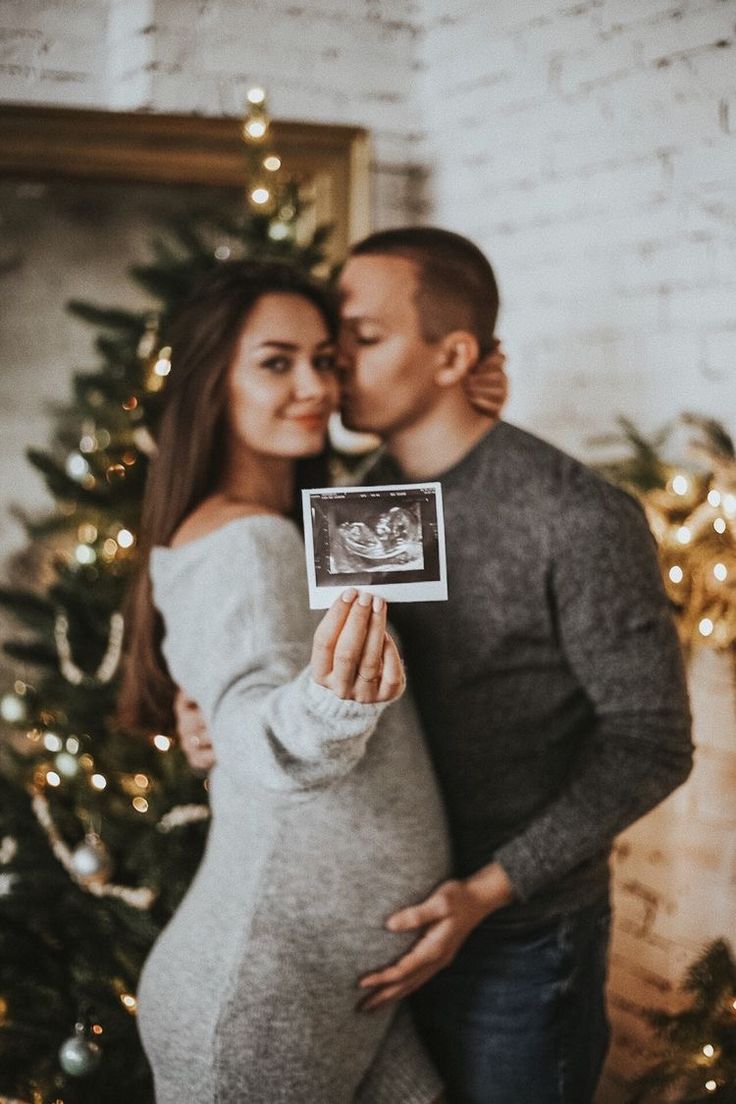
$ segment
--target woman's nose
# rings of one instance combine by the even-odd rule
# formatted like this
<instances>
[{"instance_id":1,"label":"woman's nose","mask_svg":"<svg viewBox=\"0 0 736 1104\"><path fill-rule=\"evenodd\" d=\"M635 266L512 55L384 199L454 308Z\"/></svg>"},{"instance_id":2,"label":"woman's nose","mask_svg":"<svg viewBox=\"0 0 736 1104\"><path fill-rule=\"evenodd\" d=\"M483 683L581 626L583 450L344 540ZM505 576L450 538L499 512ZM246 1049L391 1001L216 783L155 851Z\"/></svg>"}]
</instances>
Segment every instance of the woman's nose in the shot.
<instances>
[{"instance_id":1,"label":"woman's nose","mask_svg":"<svg viewBox=\"0 0 736 1104\"><path fill-rule=\"evenodd\" d=\"M301 365L295 374L294 382L295 396L300 399L320 399L326 396L330 390L331 380L328 374L318 371L310 364Z\"/></svg>"}]
</instances>

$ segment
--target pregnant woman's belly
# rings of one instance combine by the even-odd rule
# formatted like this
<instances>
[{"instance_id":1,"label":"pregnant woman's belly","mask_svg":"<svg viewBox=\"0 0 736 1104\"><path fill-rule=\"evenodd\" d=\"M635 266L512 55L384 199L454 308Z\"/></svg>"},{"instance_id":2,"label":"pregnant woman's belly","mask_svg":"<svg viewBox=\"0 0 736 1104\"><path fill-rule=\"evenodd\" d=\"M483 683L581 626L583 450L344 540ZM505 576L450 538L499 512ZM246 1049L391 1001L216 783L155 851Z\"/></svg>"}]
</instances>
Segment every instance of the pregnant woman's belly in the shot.
<instances>
[{"instance_id":1,"label":"pregnant woman's belly","mask_svg":"<svg viewBox=\"0 0 736 1104\"><path fill-rule=\"evenodd\" d=\"M158 1104L177 1098L201 1101L318 1101L322 1104L349 1100L386 1028L388 1014L356 1014L358 975L397 958L415 938L387 932L384 920L395 909L422 899L448 872L449 859L444 817L424 748L398 712L392 723L383 723L362 763L346 778L325 789L289 797L239 790L231 779L212 777L213 823L204 860L182 905L156 944L146 964L139 989L140 1030L157 1078ZM187 1088L176 1081L184 1070Z\"/></svg>"}]
</instances>

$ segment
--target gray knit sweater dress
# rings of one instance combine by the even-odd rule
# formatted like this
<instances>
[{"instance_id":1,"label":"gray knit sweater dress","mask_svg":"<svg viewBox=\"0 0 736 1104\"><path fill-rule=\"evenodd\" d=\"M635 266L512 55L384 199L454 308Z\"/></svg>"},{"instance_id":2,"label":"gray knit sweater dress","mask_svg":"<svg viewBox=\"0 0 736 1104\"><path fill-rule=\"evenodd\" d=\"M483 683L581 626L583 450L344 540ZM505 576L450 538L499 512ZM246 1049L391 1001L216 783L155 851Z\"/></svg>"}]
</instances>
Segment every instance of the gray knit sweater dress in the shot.
<instances>
[{"instance_id":1,"label":"gray knit sweater dress","mask_svg":"<svg viewBox=\"0 0 736 1104\"><path fill-rule=\"evenodd\" d=\"M184 545L152 549L150 567L154 600L165 621L163 651L173 679L200 705L210 730L218 763L209 777L212 820L204 858L180 907L155 944L144 967L138 991L139 1031L154 1073L156 1104L430 1104L442 1086L404 1008L356 1013L358 975L399 957L416 937L389 933L383 923L392 911L423 899L449 871L450 859L444 812L413 706L406 696L388 706L343 701L311 680L308 667L313 631L321 616L308 609L303 543L294 523L275 516L239 517Z\"/></svg>"}]
</instances>

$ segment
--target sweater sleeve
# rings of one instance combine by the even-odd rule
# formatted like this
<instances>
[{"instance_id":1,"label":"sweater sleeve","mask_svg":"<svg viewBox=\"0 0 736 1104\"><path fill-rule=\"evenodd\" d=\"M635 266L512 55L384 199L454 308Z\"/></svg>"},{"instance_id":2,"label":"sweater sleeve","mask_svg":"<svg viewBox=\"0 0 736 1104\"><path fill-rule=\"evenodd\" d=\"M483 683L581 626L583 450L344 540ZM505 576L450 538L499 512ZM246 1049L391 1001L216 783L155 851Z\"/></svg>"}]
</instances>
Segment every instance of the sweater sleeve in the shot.
<instances>
[{"instance_id":1,"label":"sweater sleeve","mask_svg":"<svg viewBox=\"0 0 736 1104\"><path fill-rule=\"evenodd\" d=\"M643 510L631 496L605 483L587 480L582 488L572 485L551 533L552 574L549 583L552 611L563 650L594 710L595 724L579 749L563 789L522 832L501 847L495 854L523 901L610 846L613 837L659 803L688 777L692 763L689 708L681 651L660 574L655 547Z\"/></svg>"},{"instance_id":2,"label":"sweater sleeve","mask_svg":"<svg viewBox=\"0 0 736 1104\"><path fill-rule=\"evenodd\" d=\"M321 786L349 772L360 761L384 705L347 702L313 681L308 667L314 623L308 607L303 548L297 529L287 520L271 517L242 518L190 547L162 550L183 556L154 566L154 599L164 618L165 635L162 647L172 678L200 705L210 731L218 767L233 776L272 790L304 790Z\"/></svg>"}]
</instances>

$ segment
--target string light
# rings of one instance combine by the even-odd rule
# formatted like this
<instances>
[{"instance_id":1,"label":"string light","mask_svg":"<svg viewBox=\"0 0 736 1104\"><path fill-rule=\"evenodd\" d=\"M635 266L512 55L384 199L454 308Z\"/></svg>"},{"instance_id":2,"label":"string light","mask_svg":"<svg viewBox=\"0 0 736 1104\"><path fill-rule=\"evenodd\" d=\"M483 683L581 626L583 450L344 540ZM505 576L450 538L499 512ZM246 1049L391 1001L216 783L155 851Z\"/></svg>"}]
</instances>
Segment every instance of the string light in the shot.
<instances>
[{"instance_id":1,"label":"string light","mask_svg":"<svg viewBox=\"0 0 736 1104\"><path fill-rule=\"evenodd\" d=\"M736 495L732 494L726 494L723 500L724 510L727 516L732 517L736 512Z\"/></svg>"},{"instance_id":2,"label":"string light","mask_svg":"<svg viewBox=\"0 0 736 1104\"><path fill-rule=\"evenodd\" d=\"M146 775L141 773L137 773L134 777L135 783L142 789L147 789L150 784L150 780Z\"/></svg>"},{"instance_id":3,"label":"string light","mask_svg":"<svg viewBox=\"0 0 736 1104\"><path fill-rule=\"evenodd\" d=\"M15 694L6 693L0 701L0 714L4 720L10 724L18 723L24 720L26 716L26 708L25 703L18 698Z\"/></svg>"},{"instance_id":4,"label":"string light","mask_svg":"<svg viewBox=\"0 0 736 1104\"><path fill-rule=\"evenodd\" d=\"M715 489L709 491L707 497L708 503L716 509L721 503L721 495L719 491Z\"/></svg>"},{"instance_id":5,"label":"string light","mask_svg":"<svg viewBox=\"0 0 736 1104\"><path fill-rule=\"evenodd\" d=\"M710 1058L714 1056L715 1052L715 1047L711 1044L707 1044L703 1046L702 1051L705 1057Z\"/></svg>"},{"instance_id":6,"label":"string light","mask_svg":"<svg viewBox=\"0 0 736 1104\"><path fill-rule=\"evenodd\" d=\"M85 434L80 440L80 451L83 453L92 453L97 449L98 443L96 437L90 434Z\"/></svg>"},{"instance_id":7,"label":"string light","mask_svg":"<svg viewBox=\"0 0 736 1104\"><path fill-rule=\"evenodd\" d=\"M679 565L675 565L669 569L669 577L672 582L678 584L683 581L684 574L682 569Z\"/></svg>"},{"instance_id":8,"label":"string light","mask_svg":"<svg viewBox=\"0 0 736 1104\"><path fill-rule=\"evenodd\" d=\"M699 630L702 636L707 637L711 636L714 630L714 622L709 618L703 618L699 623Z\"/></svg>"},{"instance_id":9,"label":"string light","mask_svg":"<svg viewBox=\"0 0 736 1104\"><path fill-rule=\"evenodd\" d=\"M76 777L80 770L79 761L72 755L67 752L60 752L55 758L54 762L60 773L66 778L70 779Z\"/></svg>"},{"instance_id":10,"label":"string light","mask_svg":"<svg viewBox=\"0 0 736 1104\"><path fill-rule=\"evenodd\" d=\"M710 1079L705 1084L705 1089L710 1092L716 1091L717 1087L717 1081Z\"/></svg>"},{"instance_id":11,"label":"string light","mask_svg":"<svg viewBox=\"0 0 736 1104\"><path fill-rule=\"evenodd\" d=\"M681 544L687 544L690 542L692 534L690 529L686 526L680 526L677 531L676 536L677 541Z\"/></svg>"},{"instance_id":12,"label":"string light","mask_svg":"<svg viewBox=\"0 0 736 1104\"><path fill-rule=\"evenodd\" d=\"M713 522L713 527L716 532L721 536L726 530L726 524L725 520L721 517L717 517Z\"/></svg>"},{"instance_id":13,"label":"string light","mask_svg":"<svg viewBox=\"0 0 736 1104\"><path fill-rule=\"evenodd\" d=\"M97 539L98 535L98 531L96 527L90 523L83 523L78 528L77 535L79 541L88 544L93 544Z\"/></svg>"},{"instance_id":14,"label":"string light","mask_svg":"<svg viewBox=\"0 0 736 1104\"><path fill-rule=\"evenodd\" d=\"M69 454L66 460L65 469L68 476L76 480L80 480L90 472L89 464L81 453L75 451Z\"/></svg>"},{"instance_id":15,"label":"string light","mask_svg":"<svg viewBox=\"0 0 736 1104\"><path fill-rule=\"evenodd\" d=\"M137 1009L137 1002L135 997L128 993L122 993L120 996L120 1000L124 1007L133 1015Z\"/></svg>"},{"instance_id":16,"label":"string light","mask_svg":"<svg viewBox=\"0 0 736 1104\"><path fill-rule=\"evenodd\" d=\"M147 800L142 797L138 796L132 799L132 805L135 810L140 813L144 813L148 811L149 805Z\"/></svg>"},{"instance_id":17,"label":"string light","mask_svg":"<svg viewBox=\"0 0 736 1104\"><path fill-rule=\"evenodd\" d=\"M117 542L121 548L129 548L134 544L135 538L133 534L128 529L121 529L117 535Z\"/></svg>"},{"instance_id":18,"label":"string light","mask_svg":"<svg viewBox=\"0 0 736 1104\"><path fill-rule=\"evenodd\" d=\"M249 89L247 93L247 99L250 104L257 105L262 105L265 101L265 90L259 86L254 86Z\"/></svg>"},{"instance_id":19,"label":"string light","mask_svg":"<svg viewBox=\"0 0 736 1104\"><path fill-rule=\"evenodd\" d=\"M690 488L689 480L683 474L677 474L672 481L672 489L674 493L680 496L685 496L688 492Z\"/></svg>"},{"instance_id":20,"label":"string light","mask_svg":"<svg viewBox=\"0 0 736 1104\"><path fill-rule=\"evenodd\" d=\"M267 123L261 118L253 118L246 121L243 128L245 133L250 139L257 140L263 138L267 130Z\"/></svg>"},{"instance_id":21,"label":"string light","mask_svg":"<svg viewBox=\"0 0 736 1104\"><path fill-rule=\"evenodd\" d=\"M271 223L268 230L268 234L271 239L275 241L279 241L287 239L290 233L290 229L287 224L279 221L276 221Z\"/></svg>"},{"instance_id":22,"label":"string light","mask_svg":"<svg viewBox=\"0 0 736 1104\"><path fill-rule=\"evenodd\" d=\"M163 378L167 376L171 370L171 360L172 348L168 346L164 346L159 350L158 358L155 363L153 370L156 375Z\"/></svg>"},{"instance_id":23,"label":"string light","mask_svg":"<svg viewBox=\"0 0 736 1104\"><path fill-rule=\"evenodd\" d=\"M57 752L61 750L63 746L63 740L55 733L51 732L47 732L44 734L43 741L44 747L51 752Z\"/></svg>"},{"instance_id":24,"label":"string light","mask_svg":"<svg viewBox=\"0 0 736 1104\"><path fill-rule=\"evenodd\" d=\"M75 736L69 736L66 741L66 749L70 754L74 755L78 752L80 745L79 739Z\"/></svg>"},{"instance_id":25,"label":"string light","mask_svg":"<svg viewBox=\"0 0 736 1104\"><path fill-rule=\"evenodd\" d=\"M58 787L61 783L61 779L58 773L50 770L46 772L45 780L47 784L53 787Z\"/></svg>"},{"instance_id":26,"label":"string light","mask_svg":"<svg viewBox=\"0 0 736 1104\"><path fill-rule=\"evenodd\" d=\"M721 563L716 563L713 568L713 574L719 582L725 582L728 576L728 570L725 564Z\"/></svg>"},{"instance_id":27,"label":"string light","mask_svg":"<svg viewBox=\"0 0 736 1104\"><path fill-rule=\"evenodd\" d=\"M263 162L263 167L270 172L277 172L281 167L282 162L278 156L274 155L268 155Z\"/></svg>"},{"instance_id":28,"label":"string light","mask_svg":"<svg viewBox=\"0 0 736 1104\"><path fill-rule=\"evenodd\" d=\"M107 781L105 777L98 773L94 773L91 778L91 783L93 787L99 791L101 791L105 789L107 785Z\"/></svg>"},{"instance_id":29,"label":"string light","mask_svg":"<svg viewBox=\"0 0 736 1104\"><path fill-rule=\"evenodd\" d=\"M78 544L75 549L75 557L78 563L82 565L90 565L97 561L97 555L94 549L87 544Z\"/></svg>"},{"instance_id":30,"label":"string light","mask_svg":"<svg viewBox=\"0 0 736 1104\"><path fill-rule=\"evenodd\" d=\"M168 751L171 745L171 741L170 738L162 734L156 734L153 739L154 746L160 751L164 752Z\"/></svg>"},{"instance_id":31,"label":"string light","mask_svg":"<svg viewBox=\"0 0 736 1104\"><path fill-rule=\"evenodd\" d=\"M253 189L250 194L251 201L260 206L267 204L271 197L271 194L269 190L262 186L260 186Z\"/></svg>"}]
</instances>

